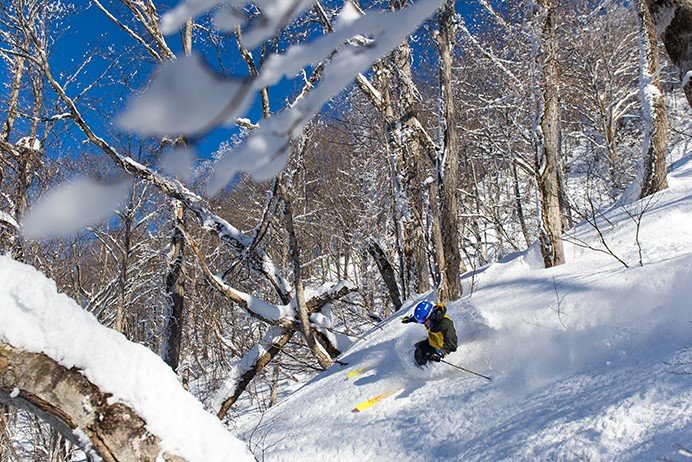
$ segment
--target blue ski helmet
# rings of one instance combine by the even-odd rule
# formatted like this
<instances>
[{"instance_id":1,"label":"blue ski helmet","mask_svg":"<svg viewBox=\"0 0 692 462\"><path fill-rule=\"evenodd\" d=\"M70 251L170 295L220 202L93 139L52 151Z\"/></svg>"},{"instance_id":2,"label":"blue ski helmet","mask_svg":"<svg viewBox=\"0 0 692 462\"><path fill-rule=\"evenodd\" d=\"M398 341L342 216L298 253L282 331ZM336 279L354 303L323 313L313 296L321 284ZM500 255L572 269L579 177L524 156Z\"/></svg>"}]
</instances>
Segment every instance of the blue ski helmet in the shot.
<instances>
[{"instance_id":1,"label":"blue ski helmet","mask_svg":"<svg viewBox=\"0 0 692 462\"><path fill-rule=\"evenodd\" d=\"M417 304L414 310L413 317L418 323L424 323L432 312L433 308L433 304L429 301L425 300Z\"/></svg>"}]
</instances>

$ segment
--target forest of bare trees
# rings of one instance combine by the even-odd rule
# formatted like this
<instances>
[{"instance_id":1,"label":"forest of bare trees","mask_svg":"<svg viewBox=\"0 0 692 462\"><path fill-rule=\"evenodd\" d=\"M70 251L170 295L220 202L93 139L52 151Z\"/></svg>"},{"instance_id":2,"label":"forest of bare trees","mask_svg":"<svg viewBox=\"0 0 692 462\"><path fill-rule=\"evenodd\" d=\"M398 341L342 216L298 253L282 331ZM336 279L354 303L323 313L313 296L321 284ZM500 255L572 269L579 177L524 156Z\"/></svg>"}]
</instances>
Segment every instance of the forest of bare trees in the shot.
<instances>
[{"instance_id":1,"label":"forest of bare trees","mask_svg":"<svg viewBox=\"0 0 692 462\"><path fill-rule=\"evenodd\" d=\"M216 152L204 152L196 133L142 135L115 123L133 94L145 90L159 66L174 63L184 73L185 56L199 56L222 77L260 78L271 55L339 30L338 13L347 6L353 17L410 8L407 0L346 2L314 1L292 23L278 26L274 37L249 46L243 27L221 32L209 13L188 19L175 34L165 35L160 25L165 8L152 0L89 0L89 8L113 25L81 59L66 64L59 58L83 5L49 0L5 0L0 8L0 53L3 74L0 107L0 251L39 269L103 324L156 352L179 375L181 383L227 424L246 406L271 407L286 384L300 381L339 362L338 356L364 333L400 308L403 301L432 290L440 301L453 301L474 290L463 274L538 244L546 267L564 264L563 233L598 209L632 193L645 196L666 188L666 166L692 142L690 119L692 5L689 0L654 1L569 0L446 2L423 25L306 121L299 120L280 154L287 158L280 173L263 182L247 172L237 175L215 195L206 193L217 164L270 120L300 104L327 76L324 67L338 55L339 49L277 91L268 83L258 90L257 119L239 115ZM61 231L61 225L38 235L21 231L35 205L54 188L76 178L126 192L113 213L77 230ZM30 413L0 406L0 461L68 461L76 448L56 430ZM349 38L349 46L369 48L368 37ZM243 11L252 17L262 11L248 4Z\"/></svg>"}]
</instances>

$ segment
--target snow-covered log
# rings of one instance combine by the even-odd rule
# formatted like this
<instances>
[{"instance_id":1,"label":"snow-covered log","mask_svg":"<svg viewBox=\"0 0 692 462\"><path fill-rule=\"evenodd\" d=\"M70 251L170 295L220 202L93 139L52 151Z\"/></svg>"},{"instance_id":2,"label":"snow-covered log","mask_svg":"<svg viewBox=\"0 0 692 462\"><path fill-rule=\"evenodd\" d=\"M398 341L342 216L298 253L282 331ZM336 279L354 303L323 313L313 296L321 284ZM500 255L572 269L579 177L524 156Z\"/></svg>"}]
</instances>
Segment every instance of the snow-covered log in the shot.
<instances>
[{"instance_id":1,"label":"snow-covered log","mask_svg":"<svg viewBox=\"0 0 692 462\"><path fill-rule=\"evenodd\" d=\"M0 402L20 407L41 417L48 422L70 441L79 446L94 460L98 457L105 461L157 461L160 455L164 461L181 461L186 460L161 449L161 439L147 430L146 423L131 407L119 402L110 403L110 395L101 391L75 368L66 368L44 354L22 351L0 342Z\"/></svg>"},{"instance_id":2,"label":"snow-covered log","mask_svg":"<svg viewBox=\"0 0 692 462\"><path fill-rule=\"evenodd\" d=\"M174 372L155 354L143 346L129 341L122 335L104 326L66 295L58 293L55 284L30 266L19 263L7 257L0 256L0 401L20 405L45 418L66 436L86 450L106 461L172 460L205 461L254 460L246 446L228 432L226 428L180 385Z\"/></svg>"},{"instance_id":3,"label":"snow-covered log","mask_svg":"<svg viewBox=\"0 0 692 462\"><path fill-rule=\"evenodd\" d=\"M220 419L224 418L231 407L238 399L249 384L254 378L277 354L281 352L296 331L296 327L274 327L267 332L261 341L240 359L233 372L232 382L226 393L227 395L223 400L217 415Z\"/></svg>"}]
</instances>

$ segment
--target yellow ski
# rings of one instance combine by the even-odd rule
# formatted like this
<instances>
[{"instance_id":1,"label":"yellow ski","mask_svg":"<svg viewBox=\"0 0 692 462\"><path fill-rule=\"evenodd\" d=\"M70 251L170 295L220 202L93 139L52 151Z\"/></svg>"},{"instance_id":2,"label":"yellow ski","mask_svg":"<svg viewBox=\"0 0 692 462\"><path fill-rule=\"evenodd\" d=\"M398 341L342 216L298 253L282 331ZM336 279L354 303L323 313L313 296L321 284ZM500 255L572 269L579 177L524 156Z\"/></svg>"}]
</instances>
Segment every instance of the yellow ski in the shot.
<instances>
[{"instance_id":1,"label":"yellow ski","mask_svg":"<svg viewBox=\"0 0 692 462\"><path fill-rule=\"evenodd\" d=\"M356 405L352 412L360 412L371 407L381 401L401 390L401 388L397 388L388 390L373 397L367 400L357 404Z\"/></svg>"},{"instance_id":2,"label":"yellow ski","mask_svg":"<svg viewBox=\"0 0 692 462\"><path fill-rule=\"evenodd\" d=\"M358 368L360 369L355 369L349 372L347 375L348 380L350 380L360 375L369 370L369 368Z\"/></svg>"}]
</instances>

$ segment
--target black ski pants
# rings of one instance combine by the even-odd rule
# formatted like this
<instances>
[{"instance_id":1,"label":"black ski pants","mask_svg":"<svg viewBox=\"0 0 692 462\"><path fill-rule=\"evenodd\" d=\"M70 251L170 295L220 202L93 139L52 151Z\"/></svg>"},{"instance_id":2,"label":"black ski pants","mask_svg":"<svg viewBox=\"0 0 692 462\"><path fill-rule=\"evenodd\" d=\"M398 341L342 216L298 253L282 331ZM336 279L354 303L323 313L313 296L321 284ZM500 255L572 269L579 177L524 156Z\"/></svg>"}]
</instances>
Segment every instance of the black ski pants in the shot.
<instances>
[{"instance_id":1,"label":"black ski pants","mask_svg":"<svg viewBox=\"0 0 692 462\"><path fill-rule=\"evenodd\" d=\"M430 355L434 352L434 348L430 345L427 339L415 344L414 358L417 365L421 367L425 365L429 362Z\"/></svg>"}]
</instances>

